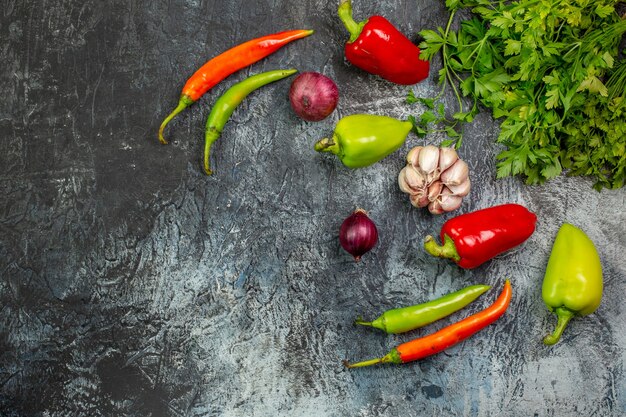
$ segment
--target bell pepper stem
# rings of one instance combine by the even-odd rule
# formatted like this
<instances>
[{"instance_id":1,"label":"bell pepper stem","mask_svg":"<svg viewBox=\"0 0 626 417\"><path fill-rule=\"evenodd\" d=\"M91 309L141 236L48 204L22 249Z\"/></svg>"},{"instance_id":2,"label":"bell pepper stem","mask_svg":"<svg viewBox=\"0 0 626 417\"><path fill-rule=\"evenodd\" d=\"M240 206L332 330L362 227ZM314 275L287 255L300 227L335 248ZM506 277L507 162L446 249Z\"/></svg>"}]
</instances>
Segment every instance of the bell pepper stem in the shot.
<instances>
[{"instance_id":1,"label":"bell pepper stem","mask_svg":"<svg viewBox=\"0 0 626 417\"><path fill-rule=\"evenodd\" d=\"M458 263L461 259L456 248L453 240L448 235L444 235L444 244L442 245L437 244L437 243L433 237L429 235L425 239L424 244L424 248L430 255L441 258L450 259Z\"/></svg>"},{"instance_id":2,"label":"bell pepper stem","mask_svg":"<svg viewBox=\"0 0 626 417\"><path fill-rule=\"evenodd\" d=\"M210 168L210 148L213 142L215 142L219 137L221 133L214 127L207 127L205 134L205 142L203 162L203 168L206 175L212 175L213 171Z\"/></svg>"},{"instance_id":3,"label":"bell pepper stem","mask_svg":"<svg viewBox=\"0 0 626 417\"><path fill-rule=\"evenodd\" d=\"M570 320L574 317L575 313L568 309L564 307L559 307L555 309L558 320L556 327L554 331L551 335L546 336L543 341L545 345L554 345L559 341L561 336L563 332Z\"/></svg>"},{"instance_id":4,"label":"bell pepper stem","mask_svg":"<svg viewBox=\"0 0 626 417\"><path fill-rule=\"evenodd\" d=\"M315 151L320 152L330 152L335 154L339 154L339 144L335 141L334 137L330 139L328 138L324 138L317 142L314 147Z\"/></svg>"},{"instance_id":5,"label":"bell pepper stem","mask_svg":"<svg viewBox=\"0 0 626 417\"><path fill-rule=\"evenodd\" d=\"M183 94L181 97L177 106L164 120L161 125L158 133L159 141L163 144L168 144L168 141L164 137L163 133L166 126L173 118L192 104L195 102L188 96Z\"/></svg>"},{"instance_id":6,"label":"bell pepper stem","mask_svg":"<svg viewBox=\"0 0 626 417\"><path fill-rule=\"evenodd\" d=\"M367 21L357 22L353 19L352 12L351 0L341 0L340 4L338 8L338 14L344 25L350 34L349 44L355 41L361 33L363 28Z\"/></svg>"}]
</instances>

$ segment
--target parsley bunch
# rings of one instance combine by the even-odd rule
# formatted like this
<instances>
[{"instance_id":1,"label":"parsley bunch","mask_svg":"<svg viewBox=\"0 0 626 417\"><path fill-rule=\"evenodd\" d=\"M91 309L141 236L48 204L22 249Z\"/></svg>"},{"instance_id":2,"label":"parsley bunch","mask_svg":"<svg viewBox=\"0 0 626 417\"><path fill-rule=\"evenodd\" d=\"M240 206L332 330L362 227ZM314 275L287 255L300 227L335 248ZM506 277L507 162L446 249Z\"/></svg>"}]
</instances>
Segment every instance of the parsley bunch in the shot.
<instances>
[{"instance_id":1,"label":"parsley bunch","mask_svg":"<svg viewBox=\"0 0 626 417\"><path fill-rule=\"evenodd\" d=\"M461 145L462 135L456 127L463 122L471 122L479 110L479 104L491 110L494 118L503 120L497 141L507 148L497 156L497 176L524 175L528 184L536 184L559 175L565 169L572 175L586 175L595 178L595 189L623 187L626 179L626 62L620 57L620 44L626 29L626 22L615 10L621 0L524 0L512 1L474 0L445 0L450 14L446 29L422 30L422 58L429 60L441 52L442 65L438 78L443 90L433 99L416 98L410 91L407 102L419 101L429 107L419 120L413 119L416 132L424 136L430 123L444 124L443 130L452 138L445 143ZM449 85L458 100L459 109L449 121L439 106L434 112L436 103L445 90ZM451 29L456 13L462 9L470 9L473 17L461 21L458 31ZM471 105L466 108L461 96L470 97Z\"/></svg>"}]
</instances>

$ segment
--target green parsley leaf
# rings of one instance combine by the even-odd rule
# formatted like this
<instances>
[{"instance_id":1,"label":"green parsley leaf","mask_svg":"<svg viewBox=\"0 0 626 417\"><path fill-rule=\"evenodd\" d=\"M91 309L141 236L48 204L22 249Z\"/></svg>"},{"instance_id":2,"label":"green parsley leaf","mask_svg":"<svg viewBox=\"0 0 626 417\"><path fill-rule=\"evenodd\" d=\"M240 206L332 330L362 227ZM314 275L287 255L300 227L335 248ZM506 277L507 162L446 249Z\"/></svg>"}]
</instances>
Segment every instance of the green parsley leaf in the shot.
<instances>
[{"instance_id":1,"label":"green parsley leaf","mask_svg":"<svg viewBox=\"0 0 626 417\"><path fill-rule=\"evenodd\" d=\"M507 39L505 42L506 48L505 46L504 55L507 56L516 55L520 53L521 51L522 45L521 41L513 39Z\"/></svg>"},{"instance_id":2,"label":"green parsley leaf","mask_svg":"<svg viewBox=\"0 0 626 417\"><path fill-rule=\"evenodd\" d=\"M568 175L586 175L594 178L596 189L623 187L626 181L626 60L621 57L619 47L626 30L626 21L614 10L618 0L518 0L511 2L487 0L446 0L446 6L452 11L445 30L422 31L425 40L423 56L443 55L438 80L442 90L437 100L448 90L455 94L458 108L451 112L452 120L446 120L441 102L432 101L428 107L431 114L422 114L418 123L421 135L428 131L427 125L445 125L437 131L444 131L450 138L444 142L460 147L462 142L462 124L472 122L481 105L487 107L495 118L502 120L497 141L507 147L497 158L497 176L522 175L528 184L537 184L559 175L565 170ZM470 18L462 19L457 29L452 29L457 12L465 8L475 14ZM469 112L462 96L472 101Z\"/></svg>"},{"instance_id":3,"label":"green parsley leaf","mask_svg":"<svg viewBox=\"0 0 626 417\"><path fill-rule=\"evenodd\" d=\"M431 111L425 111L420 117L420 124L426 124L437 121L439 119L437 115Z\"/></svg>"},{"instance_id":4,"label":"green parsley leaf","mask_svg":"<svg viewBox=\"0 0 626 417\"><path fill-rule=\"evenodd\" d=\"M552 88L546 93L546 97L547 99L545 104L545 108L549 110L555 108L559 105L560 93L558 88Z\"/></svg>"},{"instance_id":5,"label":"green parsley leaf","mask_svg":"<svg viewBox=\"0 0 626 417\"><path fill-rule=\"evenodd\" d=\"M608 17L611 14L615 11L615 9L613 5L609 4L605 5L600 4L596 7L595 12L599 17L604 18Z\"/></svg>"}]
</instances>

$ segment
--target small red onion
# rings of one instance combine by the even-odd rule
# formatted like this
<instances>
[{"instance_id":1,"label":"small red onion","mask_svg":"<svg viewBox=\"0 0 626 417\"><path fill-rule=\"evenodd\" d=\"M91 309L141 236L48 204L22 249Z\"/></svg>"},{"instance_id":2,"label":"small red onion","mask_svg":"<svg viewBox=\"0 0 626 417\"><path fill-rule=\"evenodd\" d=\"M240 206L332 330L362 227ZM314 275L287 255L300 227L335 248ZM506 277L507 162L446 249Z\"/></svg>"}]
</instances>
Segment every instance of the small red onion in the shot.
<instances>
[{"instance_id":1,"label":"small red onion","mask_svg":"<svg viewBox=\"0 0 626 417\"><path fill-rule=\"evenodd\" d=\"M377 242L378 238L378 234L377 229L373 221L368 217L366 212L362 209L357 209L348 217L344 221L341 226L339 239L342 247L349 253L354 256L356 262L360 261L361 256L373 248Z\"/></svg>"},{"instance_id":2,"label":"small red onion","mask_svg":"<svg viewBox=\"0 0 626 417\"><path fill-rule=\"evenodd\" d=\"M339 97L339 92L337 87L333 80L326 76L316 72L304 72L295 78L291 85L289 93L289 98L293 109L296 114L303 119L309 121L319 121L325 118L333 112L337 105Z\"/></svg>"}]
</instances>

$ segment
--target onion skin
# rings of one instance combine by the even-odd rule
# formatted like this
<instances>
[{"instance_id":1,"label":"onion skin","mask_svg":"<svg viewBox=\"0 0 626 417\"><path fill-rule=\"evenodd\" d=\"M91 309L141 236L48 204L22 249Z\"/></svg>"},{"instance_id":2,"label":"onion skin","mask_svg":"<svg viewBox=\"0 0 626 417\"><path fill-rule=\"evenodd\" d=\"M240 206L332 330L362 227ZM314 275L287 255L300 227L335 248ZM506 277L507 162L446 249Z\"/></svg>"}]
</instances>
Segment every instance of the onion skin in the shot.
<instances>
[{"instance_id":1,"label":"onion skin","mask_svg":"<svg viewBox=\"0 0 626 417\"><path fill-rule=\"evenodd\" d=\"M341 226L339 237L340 243L343 248L354 257L356 262L360 261L361 256L369 251L376 245L378 238L378 232L374 223L363 209L358 209L345 219Z\"/></svg>"},{"instance_id":2,"label":"onion skin","mask_svg":"<svg viewBox=\"0 0 626 417\"><path fill-rule=\"evenodd\" d=\"M304 72L294 79L291 85L289 93L289 98L292 108L297 115L301 118L308 121L321 121L333 112L337 105L339 97L339 91L334 81L325 75L315 72Z\"/></svg>"}]
</instances>

